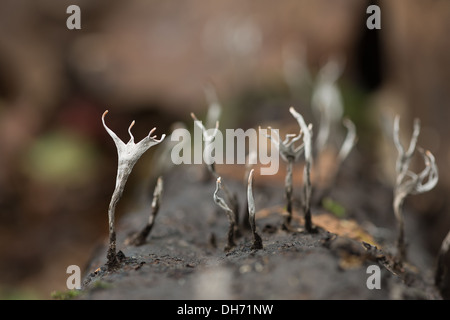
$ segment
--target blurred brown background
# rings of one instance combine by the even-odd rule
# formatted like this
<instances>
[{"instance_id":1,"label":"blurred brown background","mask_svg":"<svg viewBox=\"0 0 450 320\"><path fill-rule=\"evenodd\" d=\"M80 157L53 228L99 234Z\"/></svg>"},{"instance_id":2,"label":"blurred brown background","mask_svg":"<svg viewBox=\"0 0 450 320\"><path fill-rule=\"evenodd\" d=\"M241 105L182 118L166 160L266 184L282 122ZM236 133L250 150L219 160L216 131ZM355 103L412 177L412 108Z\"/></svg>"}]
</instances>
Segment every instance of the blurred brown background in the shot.
<instances>
[{"instance_id":1,"label":"blurred brown background","mask_svg":"<svg viewBox=\"0 0 450 320\"><path fill-rule=\"evenodd\" d=\"M381 180L391 184L395 150L383 133L383 126L391 127L392 115L402 113L402 127L411 128L413 117L421 117L423 128L419 143L437 156L441 177L439 188L429 194L411 200L424 218L424 229L430 230L430 251L434 252L450 227L450 220L446 201L450 179L446 165L450 160L449 127L450 111L450 2L446 0L397 0L393 1L331 0L306 0L148 1L2 0L0 7L0 298L49 298L52 290L65 290L66 266L73 264L84 266L98 243L104 240L107 230L107 209L114 184L117 157L115 147L100 123L102 111L109 109L108 124L122 139L127 139L127 128L132 120L137 120L133 130L137 141L156 125L158 136L169 132L171 124L177 121L189 123L191 110L203 116L206 106L203 87L212 81L224 106L224 118L254 125L254 110L264 110L267 121L293 104L301 110L309 104L309 97L291 89L305 77L307 69L313 77L319 68L332 56L344 57L345 71L340 81L347 113L356 121L361 138L359 148L370 160L367 170ZM150 153L135 168L124 197L133 200L119 203L118 215L133 209L134 197L147 189L150 182ZM366 7L377 3L381 9L382 30L366 29ZM66 7L75 3L81 7L81 30L68 30ZM365 129L380 127L377 135Z\"/></svg>"}]
</instances>

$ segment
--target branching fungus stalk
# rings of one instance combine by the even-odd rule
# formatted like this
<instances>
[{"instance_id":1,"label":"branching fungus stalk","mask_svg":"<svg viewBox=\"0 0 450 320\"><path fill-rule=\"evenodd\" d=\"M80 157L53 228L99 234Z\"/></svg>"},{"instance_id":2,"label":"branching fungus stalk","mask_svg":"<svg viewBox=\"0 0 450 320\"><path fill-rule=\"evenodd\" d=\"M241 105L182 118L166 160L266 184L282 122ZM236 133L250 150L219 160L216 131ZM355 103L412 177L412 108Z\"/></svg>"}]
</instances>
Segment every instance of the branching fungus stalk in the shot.
<instances>
[{"instance_id":1,"label":"branching fungus stalk","mask_svg":"<svg viewBox=\"0 0 450 320\"><path fill-rule=\"evenodd\" d=\"M109 112L106 110L102 116L102 122L104 127L113 140L116 146L118 154L118 167L115 188L110 203L108 211L109 227L109 247L107 255L107 265L110 270L115 268L118 264L116 248L115 215L115 209L118 202L122 195L127 180L134 166L141 156L151 147L163 141L166 135L162 135L161 139L157 141L156 136L151 136L156 129L157 128L153 128L146 137L136 144L134 141L134 137L131 132L131 129L135 123L135 121L132 122L128 129L130 137L130 141L126 144L110 129L105 125L105 115Z\"/></svg>"},{"instance_id":2,"label":"branching fungus stalk","mask_svg":"<svg viewBox=\"0 0 450 320\"><path fill-rule=\"evenodd\" d=\"M229 222L229 226L227 240L227 244L225 248L225 252L231 250L235 245L234 238L236 230L236 224L235 215L234 213L226 203L225 200L218 195L219 190L222 189L223 191L223 186L221 182L221 177L218 177L216 181L216 187L213 196L214 202L226 212Z\"/></svg>"},{"instance_id":3,"label":"branching fungus stalk","mask_svg":"<svg viewBox=\"0 0 450 320\"><path fill-rule=\"evenodd\" d=\"M403 204L406 197L411 194L419 194L429 191L434 188L438 181L438 171L434 156L429 151L425 151L420 148L416 148L418 137L420 133L420 122L417 118L414 122L414 127L408 150L405 150L400 142L399 133L399 116L396 116L394 121L393 138L395 146L398 152L396 164L396 172L397 176L394 191L394 196L393 207L396 219L398 223L397 256L397 261L400 267L401 267L406 258L406 249L404 228ZM411 160L417 149L424 159L425 167L419 174L413 173L409 168Z\"/></svg>"},{"instance_id":4,"label":"branching fungus stalk","mask_svg":"<svg viewBox=\"0 0 450 320\"><path fill-rule=\"evenodd\" d=\"M271 140L272 140L275 146L278 150L281 157L287 164L287 168L285 180L285 187L286 207L287 215L284 220L283 227L284 229L289 230L291 229L291 223L293 212L293 201L292 197L293 193L293 164L299 160L304 150L304 143L296 147L294 143L302 138L302 131L300 130L299 134L286 134L284 142L283 140L282 142L277 130L271 130L271 127L268 128L276 134L274 136L270 135L265 135Z\"/></svg>"},{"instance_id":5,"label":"branching fungus stalk","mask_svg":"<svg viewBox=\"0 0 450 320\"><path fill-rule=\"evenodd\" d=\"M133 235L126 243L137 246L144 244L154 225L156 217L159 211L163 189L163 181L161 176L157 180L156 186L154 190L153 197L151 205L151 210L148 221L144 228L139 232Z\"/></svg>"},{"instance_id":6,"label":"branching fungus stalk","mask_svg":"<svg viewBox=\"0 0 450 320\"><path fill-rule=\"evenodd\" d=\"M302 116L292 107L289 110L294 117L300 125L301 132L303 133L303 139L305 160L304 171L303 175L304 193L304 209L305 229L310 233L316 230L313 228L311 216L311 198L312 188L310 176L312 163L312 125L307 126Z\"/></svg>"},{"instance_id":7,"label":"branching fungus stalk","mask_svg":"<svg viewBox=\"0 0 450 320\"><path fill-rule=\"evenodd\" d=\"M252 169L250 172L248 179L247 198L248 203L249 221L253 237L253 243L251 248L254 250L258 250L263 248L262 241L261 237L259 235L256 230L255 213L255 206L252 187L253 179L253 174L254 170Z\"/></svg>"},{"instance_id":8,"label":"branching fungus stalk","mask_svg":"<svg viewBox=\"0 0 450 320\"><path fill-rule=\"evenodd\" d=\"M194 121L194 124L200 128L202 132L204 141L205 141L204 152L205 162L210 173L217 180L219 177L218 173L216 172L214 159L211 156L211 151L213 148L213 143L218 131L219 125L219 121L216 121L216 125L212 133L209 133L209 130L206 129L202 123L202 122L197 119L194 113L191 113L191 116ZM238 218L239 206L236 195L232 194L225 185L221 182L221 188L222 188L229 203L230 203L236 224L239 224Z\"/></svg>"}]
</instances>

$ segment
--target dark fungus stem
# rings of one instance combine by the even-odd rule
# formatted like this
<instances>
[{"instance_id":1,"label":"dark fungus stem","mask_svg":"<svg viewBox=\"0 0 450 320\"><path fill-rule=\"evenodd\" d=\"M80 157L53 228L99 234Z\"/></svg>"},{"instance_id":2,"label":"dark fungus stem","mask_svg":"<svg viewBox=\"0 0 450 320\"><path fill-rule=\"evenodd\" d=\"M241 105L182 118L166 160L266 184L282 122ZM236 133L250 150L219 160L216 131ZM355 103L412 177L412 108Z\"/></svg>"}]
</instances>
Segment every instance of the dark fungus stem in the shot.
<instances>
[{"instance_id":1,"label":"dark fungus stem","mask_svg":"<svg viewBox=\"0 0 450 320\"><path fill-rule=\"evenodd\" d=\"M397 245L397 251L396 262L399 268L403 268L403 263L405 262L407 258L406 256L407 254L404 231L404 221L402 220L400 221L399 221Z\"/></svg>"},{"instance_id":2,"label":"dark fungus stem","mask_svg":"<svg viewBox=\"0 0 450 320\"><path fill-rule=\"evenodd\" d=\"M254 250L258 250L263 249L263 246L262 239L256 231L253 231L253 243L251 249Z\"/></svg>"},{"instance_id":3,"label":"dark fungus stem","mask_svg":"<svg viewBox=\"0 0 450 320\"><path fill-rule=\"evenodd\" d=\"M107 262L106 264L109 271L111 271L115 269L120 265L118 259L117 260L116 241L116 235L114 231L110 231L109 240L109 247L107 253Z\"/></svg>"},{"instance_id":4,"label":"dark fungus stem","mask_svg":"<svg viewBox=\"0 0 450 320\"><path fill-rule=\"evenodd\" d=\"M403 212L403 204L407 193L401 192L397 192L397 189L394 195L394 213L397 220L398 234L396 245L397 249L395 260L397 266L401 269L403 266L403 264L406 260L406 249L405 234L404 230L405 226Z\"/></svg>"},{"instance_id":5,"label":"dark fungus stem","mask_svg":"<svg viewBox=\"0 0 450 320\"><path fill-rule=\"evenodd\" d=\"M283 229L288 230L290 229L290 225L292 220L293 212L292 198L293 190L293 181L292 176L294 159L290 158L288 158L287 169L285 180L285 189L286 205L287 215L284 220L283 227Z\"/></svg>"},{"instance_id":6,"label":"dark fungus stem","mask_svg":"<svg viewBox=\"0 0 450 320\"><path fill-rule=\"evenodd\" d=\"M225 251L228 251L235 247L236 245L234 241L235 227L235 223L233 219L231 217L231 212L228 212L229 226L228 232L227 235L227 244L225 247Z\"/></svg>"},{"instance_id":7,"label":"dark fungus stem","mask_svg":"<svg viewBox=\"0 0 450 320\"><path fill-rule=\"evenodd\" d=\"M119 168L117 174L116 182L116 186L111 199L108 211L109 225L109 247L107 253L107 266L109 270L111 270L118 266L116 243L115 220L115 212L116 206L123 193L124 188L129 175L131 173L132 167L128 166L124 164L120 163Z\"/></svg>"},{"instance_id":8,"label":"dark fungus stem","mask_svg":"<svg viewBox=\"0 0 450 320\"><path fill-rule=\"evenodd\" d=\"M138 246L143 245L148 237L154 225L160 206L163 188L163 183L161 177L159 177L153 194L153 198L151 206L151 212L147 223L144 228L133 236L128 240L127 239L127 244Z\"/></svg>"},{"instance_id":9,"label":"dark fungus stem","mask_svg":"<svg viewBox=\"0 0 450 320\"><path fill-rule=\"evenodd\" d=\"M230 208L225 201L225 200L218 195L219 189L220 189L224 190L221 181L221 177L218 177L216 181L216 187L213 196L214 202L225 211L226 214L229 222L229 227L227 235L227 244L225 248L225 251L229 251L231 248L235 247L234 239L236 231L236 225L235 214Z\"/></svg>"},{"instance_id":10,"label":"dark fungus stem","mask_svg":"<svg viewBox=\"0 0 450 320\"><path fill-rule=\"evenodd\" d=\"M245 206L244 206L242 214L243 214L243 218L242 221L241 226L243 230L251 230L251 227L249 222L250 216L249 218L248 204L248 200L246 200Z\"/></svg>"},{"instance_id":11,"label":"dark fungus stem","mask_svg":"<svg viewBox=\"0 0 450 320\"><path fill-rule=\"evenodd\" d=\"M247 196L248 209L249 217L249 223L252 231L253 239L253 243L251 248L252 250L256 250L263 249L262 239L256 231L256 220L255 216L256 214L255 203L253 193L253 174L254 170L252 169L250 172L248 179Z\"/></svg>"},{"instance_id":12,"label":"dark fungus stem","mask_svg":"<svg viewBox=\"0 0 450 320\"><path fill-rule=\"evenodd\" d=\"M305 166L304 175L304 210L305 228L307 232L312 233L316 231L312 224L311 211L311 193L310 168L310 162L306 160Z\"/></svg>"}]
</instances>

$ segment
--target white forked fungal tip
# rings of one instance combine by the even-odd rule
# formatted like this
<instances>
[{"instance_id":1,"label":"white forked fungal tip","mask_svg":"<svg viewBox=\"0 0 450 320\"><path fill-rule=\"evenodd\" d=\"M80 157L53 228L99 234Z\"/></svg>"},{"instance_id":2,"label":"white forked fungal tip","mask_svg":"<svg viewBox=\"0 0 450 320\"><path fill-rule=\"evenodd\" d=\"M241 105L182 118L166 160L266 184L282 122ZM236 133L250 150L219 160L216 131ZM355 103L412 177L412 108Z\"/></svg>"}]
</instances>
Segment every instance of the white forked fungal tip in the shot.
<instances>
[{"instance_id":1,"label":"white forked fungal tip","mask_svg":"<svg viewBox=\"0 0 450 320\"><path fill-rule=\"evenodd\" d=\"M131 128L134 126L135 122L134 120L133 120L128 129L128 132L131 138L131 140L134 140L134 137L131 132Z\"/></svg>"},{"instance_id":2,"label":"white forked fungal tip","mask_svg":"<svg viewBox=\"0 0 450 320\"><path fill-rule=\"evenodd\" d=\"M248 183L251 187L252 183L254 169L251 169L250 174L249 172Z\"/></svg>"},{"instance_id":3,"label":"white forked fungal tip","mask_svg":"<svg viewBox=\"0 0 450 320\"><path fill-rule=\"evenodd\" d=\"M191 112L191 116L194 121L195 125L197 125L202 131L203 136L206 142L211 143L217 134L218 133L219 125L219 121L216 121L215 127L213 133L211 134L208 133L207 130L200 120L199 121L193 112Z\"/></svg>"},{"instance_id":4,"label":"white forked fungal tip","mask_svg":"<svg viewBox=\"0 0 450 320\"><path fill-rule=\"evenodd\" d=\"M292 115L297 121L300 126L301 130L303 133L304 148L305 156L306 161L310 161L312 156L311 136L312 132L312 124L306 125L306 124L301 114L299 113L292 106L288 109Z\"/></svg>"},{"instance_id":5,"label":"white forked fungal tip","mask_svg":"<svg viewBox=\"0 0 450 320\"><path fill-rule=\"evenodd\" d=\"M151 135L156 129L156 127L155 127L151 129L148 135L148 136L152 136ZM150 137L154 139L155 137L156 139L156 135L152 137Z\"/></svg>"},{"instance_id":6,"label":"white forked fungal tip","mask_svg":"<svg viewBox=\"0 0 450 320\"><path fill-rule=\"evenodd\" d=\"M287 162L294 162L298 161L305 150L307 151L311 150L310 145L312 125L308 126L302 124L298 134L294 134L290 133L285 135L285 139L281 141L279 130L274 130L269 125L268 129L271 132L268 134L262 134L272 141L274 145L278 150L283 160ZM298 117L302 117L294 110L292 106L289 110L299 123ZM294 146L294 143L301 139L303 137L303 143L298 146ZM304 131L309 131L305 134ZM262 129L259 127L260 131Z\"/></svg>"},{"instance_id":7,"label":"white forked fungal tip","mask_svg":"<svg viewBox=\"0 0 450 320\"><path fill-rule=\"evenodd\" d=\"M417 117L414 121L413 132L408 149L406 152L402 145L400 141L399 132L400 131L399 126L400 116L396 115L394 120L394 124L393 137L394 143L399 153L399 156L402 157L407 158L403 160L405 160L406 164L412 156L416 148L418 137L420 133L420 121Z\"/></svg>"},{"instance_id":8,"label":"white forked fungal tip","mask_svg":"<svg viewBox=\"0 0 450 320\"><path fill-rule=\"evenodd\" d=\"M102 115L102 123L106 130L113 139L116 144L117 147L122 149L118 151L124 151L122 150L125 146L125 145L115 133L110 129L108 127L105 122L105 118L106 114L110 111L106 110ZM155 139L158 137L156 135L152 136L150 135L156 130L155 126L149 133L147 137L143 139L146 140L151 139L151 145L148 146L147 149L153 145L162 142L166 136L164 133L159 140ZM128 132L130 136L130 140L126 145L130 145L137 146L134 142L134 137L132 133L131 132L132 127L135 125L135 121L133 120L130 125L128 129Z\"/></svg>"}]
</instances>

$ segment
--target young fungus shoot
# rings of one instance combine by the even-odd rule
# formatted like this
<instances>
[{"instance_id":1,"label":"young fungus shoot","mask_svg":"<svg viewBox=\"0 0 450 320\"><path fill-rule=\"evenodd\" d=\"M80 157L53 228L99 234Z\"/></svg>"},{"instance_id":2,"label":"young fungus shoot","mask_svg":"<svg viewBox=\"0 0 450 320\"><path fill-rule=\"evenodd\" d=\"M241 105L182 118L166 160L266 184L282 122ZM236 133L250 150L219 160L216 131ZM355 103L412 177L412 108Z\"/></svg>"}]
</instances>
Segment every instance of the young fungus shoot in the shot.
<instances>
[{"instance_id":1,"label":"young fungus shoot","mask_svg":"<svg viewBox=\"0 0 450 320\"><path fill-rule=\"evenodd\" d=\"M248 185L248 179L254 163L256 163L257 159L257 154L255 150L251 150L247 156L246 158L247 158L245 166L244 179L243 178L244 187ZM247 230L251 230L251 227L249 221L248 200L247 198L244 208L242 226L243 229Z\"/></svg>"},{"instance_id":2,"label":"young fungus shoot","mask_svg":"<svg viewBox=\"0 0 450 320\"><path fill-rule=\"evenodd\" d=\"M253 175L254 169L252 169L249 174L248 180L247 197L248 203L249 221L252 233L253 239L253 243L251 248L254 250L258 250L263 248L262 241L261 237L259 235L256 230L255 213L255 206L252 187L253 179Z\"/></svg>"}]
</instances>

